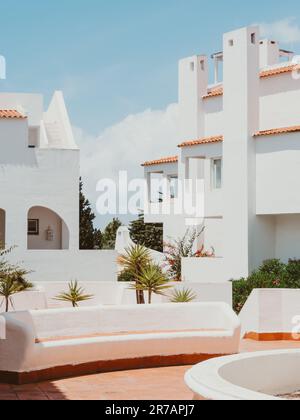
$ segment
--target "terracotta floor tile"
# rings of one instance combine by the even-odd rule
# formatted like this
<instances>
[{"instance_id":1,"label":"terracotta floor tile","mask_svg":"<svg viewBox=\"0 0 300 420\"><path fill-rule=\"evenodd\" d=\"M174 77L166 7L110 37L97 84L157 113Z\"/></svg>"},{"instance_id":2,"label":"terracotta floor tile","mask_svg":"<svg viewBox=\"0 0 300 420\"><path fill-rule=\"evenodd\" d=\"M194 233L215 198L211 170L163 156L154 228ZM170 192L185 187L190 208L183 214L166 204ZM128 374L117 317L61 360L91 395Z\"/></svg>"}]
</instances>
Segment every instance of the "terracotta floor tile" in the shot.
<instances>
[{"instance_id":1,"label":"terracotta floor tile","mask_svg":"<svg viewBox=\"0 0 300 420\"><path fill-rule=\"evenodd\" d=\"M25 385L11 385L11 389L14 391L23 392L31 392L29 393L38 392L38 393L41 391L39 385L40 384L29 384Z\"/></svg>"},{"instance_id":2,"label":"terracotta floor tile","mask_svg":"<svg viewBox=\"0 0 300 420\"><path fill-rule=\"evenodd\" d=\"M0 382L0 393L3 392L7 392L12 391L12 386L7 384L1 384Z\"/></svg>"},{"instance_id":3,"label":"terracotta floor tile","mask_svg":"<svg viewBox=\"0 0 300 420\"><path fill-rule=\"evenodd\" d=\"M68 398L66 398L66 396L61 393L56 393L52 392L54 393L49 392L51 393L46 393L47 398L50 400L55 400L53 401L60 400L68 400Z\"/></svg>"},{"instance_id":4,"label":"terracotta floor tile","mask_svg":"<svg viewBox=\"0 0 300 420\"><path fill-rule=\"evenodd\" d=\"M19 400L23 401L42 400L48 400L47 395L41 392L17 392L17 397L18 395Z\"/></svg>"},{"instance_id":5,"label":"terracotta floor tile","mask_svg":"<svg viewBox=\"0 0 300 420\"><path fill-rule=\"evenodd\" d=\"M17 394L15 393L7 393L3 392L3 394L0 390L0 401L19 400L18 399Z\"/></svg>"},{"instance_id":6,"label":"terracotta floor tile","mask_svg":"<svg viewBox=\"0 0 300 420\"><path fill-rule=\"evenodd\" d=\"M39 384L20 386L0 385L0 400L15 400L19 399L24 400L74 400L141 400L145 399L154 401L159 400L191 400L193 396L184 384L184 376L189 367L183 366L181 367L175 367L108 373L85 376L74 378L53 381L43 382ZM247 340L243 340L241 344L241 352L250 352L277 349L300 348L300 342L258 342Z\"/></svg>"}]
</instances>

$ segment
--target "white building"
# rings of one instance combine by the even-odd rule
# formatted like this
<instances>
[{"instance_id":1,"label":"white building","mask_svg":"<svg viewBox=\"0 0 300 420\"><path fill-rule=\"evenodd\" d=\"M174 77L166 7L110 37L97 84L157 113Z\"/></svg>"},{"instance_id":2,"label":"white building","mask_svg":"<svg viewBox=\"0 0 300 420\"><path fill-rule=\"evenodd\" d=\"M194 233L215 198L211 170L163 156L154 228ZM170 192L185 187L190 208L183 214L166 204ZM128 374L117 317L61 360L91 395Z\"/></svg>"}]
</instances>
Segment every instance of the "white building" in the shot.
<instances>
[{"instance_id":1,"label":"white building","mask_svg":"<svg viewBox=\"0 0 300 420\"><path fill-rule=\"evenodd\" d=\"M179 147L178 156L144 163L149 191L151 174L161 174L170 183L172 178L184 179L199 178L202 186L200 215L194 222L199 227L206 226L201 241L207 250L214 246L217 259L193 258L185 260L183 264L183 276L186 281L220 282L247 276L266 259L277 258L286 261L290 258L300 258L300 116L299 112L300 96L300 76L297 61L291 52L282 50L276 41L260 40L259 27L247 27L224 35L222 52L213 55L215 80L213 85L209 85L210 70L207 55L195 56L181 60L179 64L179 100L182 143ZM154 210L163 203L151 204L147 222L164 222L165 237L176 237L183 234L191 221L186 214L179 216L158 214ZM165 200L175 205L177 197Z\"/></svg>"},{"instance_id":2,"label":"white building","mask_svg":"<svg viewBox=\"0 0 300 420\"><path fill-rule=\"evenodd\" d=\"M75 279L82 281L112 281L116 279L116 253L107 251L79 251L79 200L80 152L74 140L62 93L56 91L47 111L44 113L43 96L33 94L14 94L0 93L0 240L3 246L17 246L10 257L15 261L20 262L33 272L31 278L38 281L68 281Z\"/></svg>"}]
</instances>

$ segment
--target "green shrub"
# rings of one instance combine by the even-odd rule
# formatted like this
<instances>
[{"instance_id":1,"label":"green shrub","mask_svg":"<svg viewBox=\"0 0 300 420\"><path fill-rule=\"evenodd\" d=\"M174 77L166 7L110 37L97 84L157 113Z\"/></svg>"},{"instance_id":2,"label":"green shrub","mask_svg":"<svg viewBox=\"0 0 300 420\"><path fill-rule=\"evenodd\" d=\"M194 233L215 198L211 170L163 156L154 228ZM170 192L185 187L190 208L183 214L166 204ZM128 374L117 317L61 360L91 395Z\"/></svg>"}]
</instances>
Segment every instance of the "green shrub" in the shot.
<instances>
[{"instance_id":1,"label":"green shrub","mask_svg":"<svg viewBox=\"0 0 300 420\"><path fill-rule=\"evenodd\" d=\"M118 282L133 282L133 278L132 273L127 270L123 270L118 276Z\"/></svg>"},{"instance_id":2,"label":"green shrub","mask_svg":"<svg viewBox=\"0 0 300 420\"><path fill-rule=\"evenodd\" d=\"M288 264L284 264L279 260L268 260L262 264L262 266L256 271L252 273L249 278L245 278L233 281L233 306L236 313L240 313L252 291L255 289L262 289L285 288L296 289L300 288L300 260L290 260Z\"/></svg>"}]
</instances>

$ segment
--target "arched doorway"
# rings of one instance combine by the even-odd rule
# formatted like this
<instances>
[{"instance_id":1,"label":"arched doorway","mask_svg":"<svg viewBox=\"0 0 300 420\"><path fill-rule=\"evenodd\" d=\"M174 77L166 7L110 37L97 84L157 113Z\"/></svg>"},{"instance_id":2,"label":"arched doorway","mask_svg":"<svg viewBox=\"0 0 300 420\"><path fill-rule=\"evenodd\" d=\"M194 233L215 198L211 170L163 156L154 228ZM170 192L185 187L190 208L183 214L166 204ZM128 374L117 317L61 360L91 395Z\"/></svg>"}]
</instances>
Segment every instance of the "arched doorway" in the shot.
<instances>
[{"instance_id":1,"label":"arched doorway","mask_svg":"<svg viewBox=\"0 0 300 420\"><path fill-rule=\"evenodd\" d=\"M0 249L4 249L5 248L6 238L6 212L2 209L0 209Z\"/></svg>"},{"instance_id":2,"label":"arched doorway","mask_svg":"<svg viewBox=\"0 0 300 420\"><path fill-rule=\"evenodd\" d=\"M50 209L41 206L31 207L28 213L28 225L27 229L28 247L29 250L58 250L69 249L69 230L66 224L60 216Z\"/></svg>"}]
</instances>

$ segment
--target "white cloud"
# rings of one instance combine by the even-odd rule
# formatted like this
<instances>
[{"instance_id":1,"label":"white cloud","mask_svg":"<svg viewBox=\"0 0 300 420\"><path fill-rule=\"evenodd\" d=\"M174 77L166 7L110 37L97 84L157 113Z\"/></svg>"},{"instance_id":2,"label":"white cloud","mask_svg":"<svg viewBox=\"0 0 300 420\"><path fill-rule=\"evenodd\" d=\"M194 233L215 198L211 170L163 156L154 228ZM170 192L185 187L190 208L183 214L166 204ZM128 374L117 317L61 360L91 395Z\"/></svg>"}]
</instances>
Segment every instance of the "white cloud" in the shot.
<instances>
[{"instance_id":1,"label":"white cloud","mask_svg":"<svg viewBox=\"0 0 300 420\"><path fill-rule=\"evenodd\" d=\"M75 127L74 132L76 140L81 149L81 172L85 185L85 191L94 207L97 199L96 185L99 180L109 178L117 181L120 170L127 170L129 179L143 177L143 171L140 165L144 161L177 154L177 145L180 141L179 135L178 118L178 104L172 104L166 108L168 109L156 111L150 110L137 114L129 116L122 121L106 129L98 138L87 135L83 130ZM98 217L97 222L101 225L105 224L111 217L104 218Z\"/></svg>"},{"instance_id":2,"label":"white cloud","mask_svg":"<svg viewBox=\"0 0 300 420\"><path fill-rule=\"evenodd\" d=\"M295 18L287 18L270 23L264 23L260 24L261 31L261 35L264 37L273 39L280 42L284 44L296 43L300 43L300 26L297 22Z\"/></svg>"}]
</instances>

